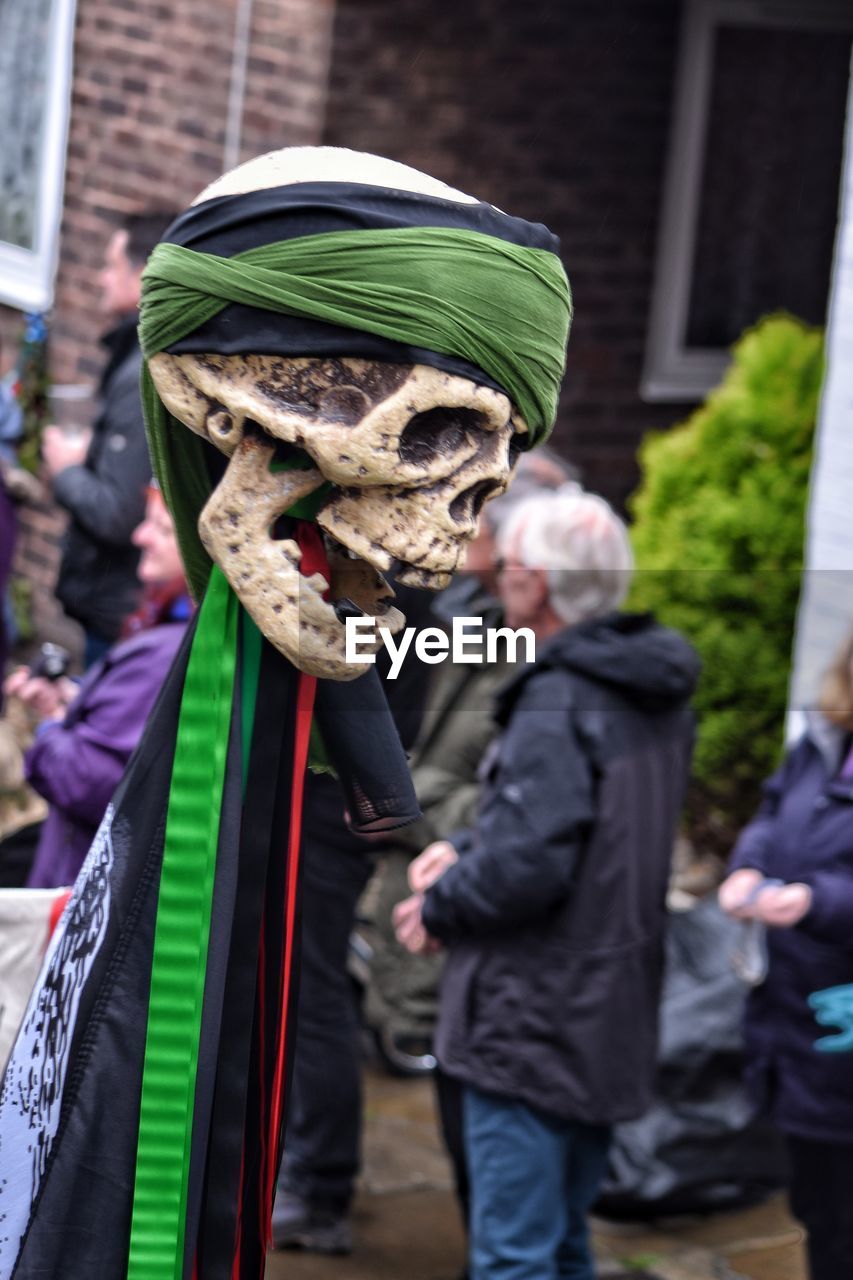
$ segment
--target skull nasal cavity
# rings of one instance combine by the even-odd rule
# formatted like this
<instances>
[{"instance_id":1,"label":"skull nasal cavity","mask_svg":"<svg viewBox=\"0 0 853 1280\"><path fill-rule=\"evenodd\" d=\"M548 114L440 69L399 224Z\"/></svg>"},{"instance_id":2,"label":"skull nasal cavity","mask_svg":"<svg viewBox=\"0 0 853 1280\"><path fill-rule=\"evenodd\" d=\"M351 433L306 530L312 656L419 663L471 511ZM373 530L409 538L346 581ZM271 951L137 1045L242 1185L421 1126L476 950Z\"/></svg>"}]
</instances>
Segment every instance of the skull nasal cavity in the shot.
<instances>
[{"instance_id":1,"label":"skull nasal cavity","mask_svg":"<svg viewBox=\"0 0 853 1280\"><path fill-rule=\"evenodd\" d=\"M461 524L468 524L476 520L484 504L490 496L500 491L501 486L490 480L482 480L456 496L449 505L449 513L455 522Z\"/></svg>"},{"instance_id":2,"label":"skull nasal cavity","mask_svg":"<svg viewBox=\"0 0 853 1280\"><path fill-rule=\"evenodd\" d=\"M452 456L468 443L472 431L482 431L486 421L484 415L476 410L453 407L437 407L413 416L401 434L399 446L400 459L405 463L418 466L428 465L435 457Z\"/></svg>"}]
</instances>

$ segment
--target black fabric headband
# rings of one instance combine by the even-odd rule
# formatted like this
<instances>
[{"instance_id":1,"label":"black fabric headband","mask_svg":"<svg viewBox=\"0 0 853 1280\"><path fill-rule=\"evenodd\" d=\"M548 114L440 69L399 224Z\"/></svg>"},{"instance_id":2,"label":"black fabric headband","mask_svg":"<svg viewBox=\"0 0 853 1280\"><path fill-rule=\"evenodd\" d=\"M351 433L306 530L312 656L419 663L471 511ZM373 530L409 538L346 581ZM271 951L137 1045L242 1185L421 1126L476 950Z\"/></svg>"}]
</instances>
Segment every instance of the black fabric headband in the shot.
<instances>
[{"instance_id":1,"label":"black fabric headband","mask_svg":"<svg viewBox=\"0 0 853 1280\"><path fill-rule=\"evenodd\" d=\"M459 202L400 190L354 183L308 182L213 198L193 206L180 215L165 233L162 240L226 258L255 246L327 232L425 226L461 228L488 234L512 243L558 253L559 241L545 226L506 215L489 204ZM330 357L348 356L406 364L423 364L503 391L499 384L480 369L463 359L317 320L268 312L232 303L192 333L166 349L172 354L193 353L241 354L249 350L261 354Z\"/></svg>"}]
</instances>

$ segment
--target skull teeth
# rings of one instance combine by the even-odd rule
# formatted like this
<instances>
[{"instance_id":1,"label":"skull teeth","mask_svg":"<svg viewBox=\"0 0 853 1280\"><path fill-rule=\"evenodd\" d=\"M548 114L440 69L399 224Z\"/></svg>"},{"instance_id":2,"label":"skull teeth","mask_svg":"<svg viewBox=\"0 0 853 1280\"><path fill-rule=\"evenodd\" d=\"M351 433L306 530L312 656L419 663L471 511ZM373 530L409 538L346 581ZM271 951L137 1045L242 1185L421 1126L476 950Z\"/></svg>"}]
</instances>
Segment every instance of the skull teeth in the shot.
<instances>
[{"instance_id":1,"label":"skull teeth","mask_svg":"<svg viewBox=\"0 0 853 1280\"><path fill-rule=\"evenodd\" d=\"M322 533L323 541L328 554L334 554L345 558L352 561L360 561L361 558L353 551L324 530Z\"/></svg>"},{"instance_id":2,"label":"skull teeth","mask_svg":"<svg viewBox=\"0 0 853 1280\"><path fill-rule=\"evenodd\" d=\"M365 558L361 557L337 540L334 536L323 530L322 535L330 566L330 599L336 609L338 603L349 601L364 614L390 618L403 617L393 608L394 592L378 569Z\"/></svg>"}]
</instances>

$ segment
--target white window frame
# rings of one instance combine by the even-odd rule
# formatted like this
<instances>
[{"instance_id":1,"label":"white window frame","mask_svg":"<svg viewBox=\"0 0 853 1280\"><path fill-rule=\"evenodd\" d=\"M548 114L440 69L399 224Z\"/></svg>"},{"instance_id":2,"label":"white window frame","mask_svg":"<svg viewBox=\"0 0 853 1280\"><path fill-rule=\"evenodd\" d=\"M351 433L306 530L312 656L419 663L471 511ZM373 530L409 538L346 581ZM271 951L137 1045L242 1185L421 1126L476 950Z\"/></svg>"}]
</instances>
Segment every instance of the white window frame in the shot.
<instances>
[{"instance_id":1,"label":"white window frame","mask_svg":"<svg viewBox=\"0 0 853 1280\"><path fill-rule=\"evenodd\" d=\"M853 27L853 0L686 0L678 58L673 118L656 255L652 300L640 394L644 400L661 402L701 399L721 378L729 362L728 350L708 347L688 348L685 343L710 97L715 33L720 25L763 26L810 30Z\"/></svg>"},{"instance_id":2,"label":"white window frame","mask_svg":"<svg viewBox=\"0 0 853 1280\"><path fill-rule=\"evenodd\" d=\"M46 52L46 82L41 150L36 198L37 202L35 225L34 248L29 250L0 240L0 302L25 311L45 311L52 305L58 257L59 235L63 207L65 164L71 98L75 0L52 0L48 42Z\"/></svg>"}]
</instances>

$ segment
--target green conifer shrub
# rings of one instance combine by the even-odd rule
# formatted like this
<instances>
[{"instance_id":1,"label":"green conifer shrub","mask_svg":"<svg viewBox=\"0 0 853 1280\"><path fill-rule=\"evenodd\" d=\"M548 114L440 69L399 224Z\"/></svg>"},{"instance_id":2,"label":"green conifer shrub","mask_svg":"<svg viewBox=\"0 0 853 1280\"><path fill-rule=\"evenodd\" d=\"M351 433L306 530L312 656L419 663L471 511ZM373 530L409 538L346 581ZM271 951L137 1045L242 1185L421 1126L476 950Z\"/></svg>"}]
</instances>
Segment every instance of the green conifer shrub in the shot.
<instances>
[{"instance_id":1,"label":"green conifer shrub","mask_svg":"<svg viewBox=\"0 0 853 1280\"><path fill-rule=\"evenodd\" d=\"M653 610L660 620L680 630L698 650L704 665L695 704L699 725L687 811L688 832L698 850L725 854L758 802L761 782L777 764L782 744L791 654L803 559L804 521L815 423L823 370L823 332L779 313L766 318L737 341L725 380L684 423L665 433L651 433L640 449L642 481L629 506L634 519L632 539L638 569L631 601L633 607Z\"/></svg>"}]
</instances>

